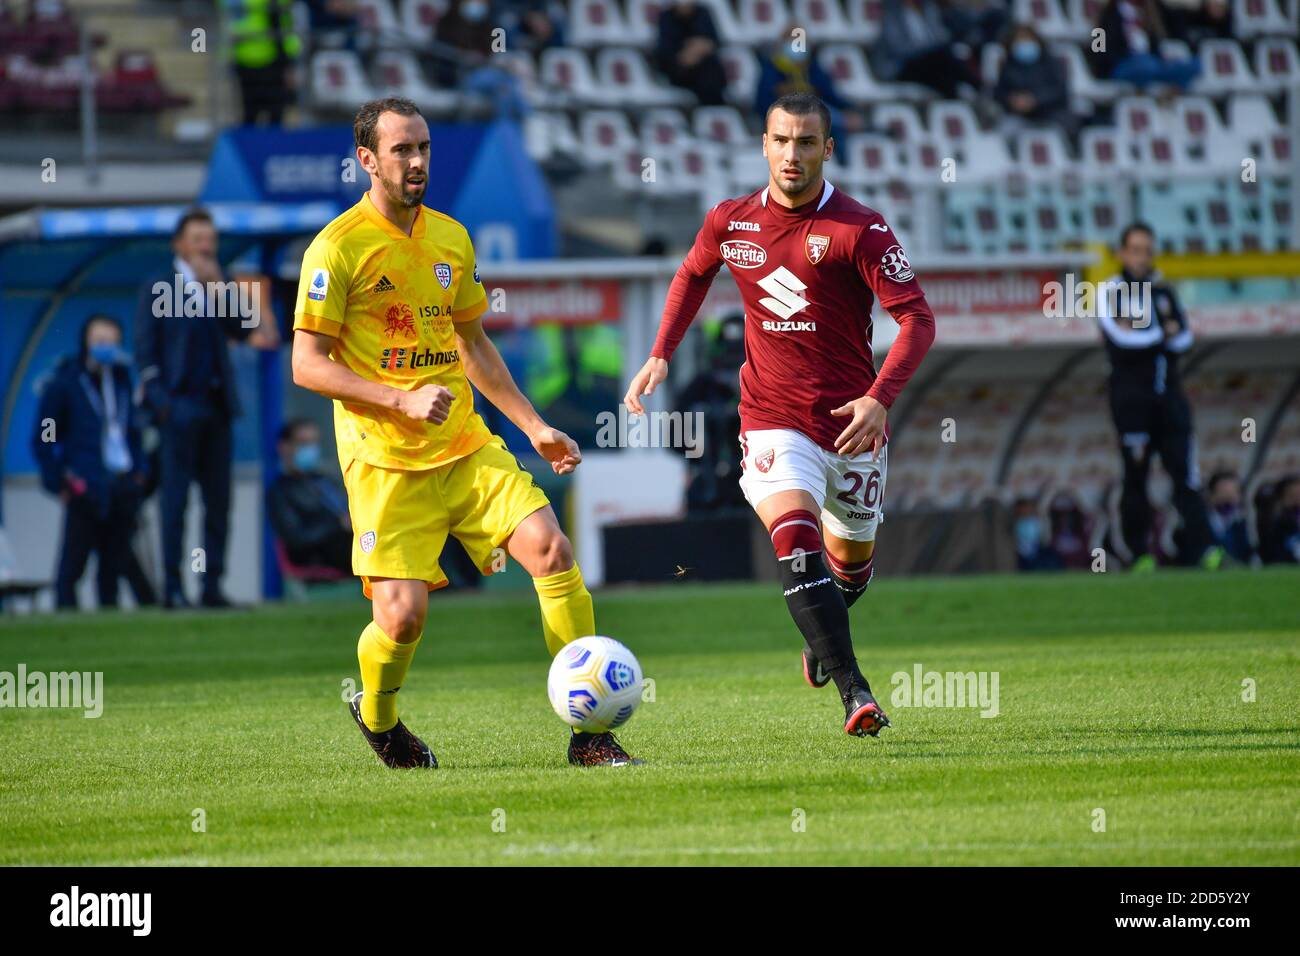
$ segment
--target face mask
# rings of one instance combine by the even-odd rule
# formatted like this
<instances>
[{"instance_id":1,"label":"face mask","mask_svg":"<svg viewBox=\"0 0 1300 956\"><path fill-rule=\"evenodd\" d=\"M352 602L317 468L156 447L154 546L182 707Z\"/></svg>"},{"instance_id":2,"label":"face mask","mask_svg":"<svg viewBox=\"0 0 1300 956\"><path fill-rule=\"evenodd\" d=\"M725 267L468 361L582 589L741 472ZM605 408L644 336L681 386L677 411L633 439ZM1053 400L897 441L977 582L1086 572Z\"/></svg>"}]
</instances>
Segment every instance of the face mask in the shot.
<instances>
[{"instance_id":1,"label":"face mask","mask_svg":"<svg viewBox=\"0 0 1300 956\"><path fill-rule=\"evenodd\" d=\"M300 445L295 449L293 457L294 466L297 470L307 472L316 470L321 460L321 450L318 444Z\"/></svg>"},{"instance_id":2,"label":"face mask","mask_svg":"<svg viewBox=\"0 0 1300 956\"><path fill-rule=\"evenodd\" d=\"M806 49L802 50L796 50L792 47L787 47L784 51L786 57L791 61L795 63L803 63L807 58L807 53Z\"/></svg>"},{"instance_id":3,"label":"face mask","mask_svg":"<svg viewBox=\"0 0 1300 956\"><path fill-rule=\"evenodd\" d=\"M1022 554L1030 554L1037 551L1040 541L1040 531L1038 518L1032 517L1024 517L1016 520L1014 527L1014 533L1017 551Z\"/></svg>"},{"instance_id":4,"label":"face mask","mask_svg":"<svg viewBox=\"0 0 1300 956\"><path fill-rule=\"evenodd\" d=\"M121 353L119 346L108 343L97 343L89 347L88 352L91 359L102 366L111 366L117 364Z\"/></svg>"},{"instance_id":5,"label":"face mask","mask_svg":"<svg viewBox=\"0 0 1300 956\"><path fill-rule=\"evenodd\" d=\"M467 20L474 22L480 21L486 17L488 12L488 5L485 3L472 2L462 6L461 11L463 17Z\"/></svg>"},{"instance_id":6,"label":"face mask","mask_svg":"<svg viewBox=\"0 0 1300 956\"><path fill-rule=\"evenodd\" d=\"M1039 59L1040 53L1040 47L1034 40L1021 40L1013 43L1011 51L1014 58L1019 62L1025 64L1035 63Z\"/></svg>"}]
</instances>

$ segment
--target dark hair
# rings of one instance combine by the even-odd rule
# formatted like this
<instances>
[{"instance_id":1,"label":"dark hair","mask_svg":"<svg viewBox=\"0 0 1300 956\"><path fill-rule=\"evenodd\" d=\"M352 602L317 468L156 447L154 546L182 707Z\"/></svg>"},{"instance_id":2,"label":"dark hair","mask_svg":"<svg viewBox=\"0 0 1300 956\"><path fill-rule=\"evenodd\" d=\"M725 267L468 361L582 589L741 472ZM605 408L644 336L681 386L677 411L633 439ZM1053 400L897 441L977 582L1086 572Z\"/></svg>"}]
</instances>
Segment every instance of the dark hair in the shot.
<instances>
[{"instance_id":1,"label":"dark hair","mask_svg":"<svg viewBox=\"0 0 1300 956\"><path fill-rule=\"evenodd\" d=\"M378 120L383 113L390 112L403 116L422 115L414 102L404 97L388 97L370 101L362 105L354 118L354 139L357 146L366 148L373 152L377 151L378 142L376 129Z\"/></svg>"},{"instance_id":2,"label":"dark hair","mask_svg":"<svg viewBox=\"0 0 1300 956\"><path fill-rule=\"evenodd\" d=\"M209 211L201 207L195 206L185 211L178 220L172 234L173 241L180 238L189 224L193 222L203 222L214 225L213 217Z\"/></svg>"},{"instance_id":3,"label":"dark hair","mask_svg":"<svg viewBox=\"0 0 1300 956\"><path fill-rule=\"evenodd\" d=\"M1225 469L1214 472L1210 478L1207 485L1207 489L1212 493L1219 484L1226 480L1230 480L1239 481L1239 477L1235 471Z\"/></svg>"},{"instance_id":4,"label":"dark hair","mask_svg":"<svg viewBox=\"0 0 1300 956\"><path fill-rule=\"evenodd\" d=\"M825 138L829 138L831 131L831 114L829 109L819 97L810 93L791 93L780 97L769 106L765 114L764 131L766 132L768 121L772 112L778 109L793 115L802 116L817 113L822 120Z\"/></svg>"},{"instance_id":5,"label":"dark hair","mask_svg":"<svg viewBox=\"0 0 1300 956\"><path fill-rule=\"evenodd\" d=\"M310 418L299 417L286 421L280 428L278 434L278 442L282 443L290 441L298 430L305 427L318 427L316 422Z\"/></svg>"},{"instance_id":6,"label":"dark hair","mask_svg":"<svg viewBox=\"0 0 1300 956\"><path fill-rule=\"evenodd\" d=\"M80 335L80 353L83 359L88 353L88 335L90 327L97 322L112 324L118 331L120 337L124 336L123 324L112 316L104 313L96 313L89 316L83 324Z\"/></svg>"},{"instance_id":7,"label":"dark hair","mask_svg":"<svg viewBox=\"0 0 1300 956\"><path fill-rule=\"evenodd\" d=\"M1134 221L1125 227L1121 234L1120 238L1119 247L1124 248L1130 235L1135 232L1142 232L1146 234L1154 240L1155 235L1154 230L1151 226L1144 222L1140 221Z\"/></svg>"}]
</instances>

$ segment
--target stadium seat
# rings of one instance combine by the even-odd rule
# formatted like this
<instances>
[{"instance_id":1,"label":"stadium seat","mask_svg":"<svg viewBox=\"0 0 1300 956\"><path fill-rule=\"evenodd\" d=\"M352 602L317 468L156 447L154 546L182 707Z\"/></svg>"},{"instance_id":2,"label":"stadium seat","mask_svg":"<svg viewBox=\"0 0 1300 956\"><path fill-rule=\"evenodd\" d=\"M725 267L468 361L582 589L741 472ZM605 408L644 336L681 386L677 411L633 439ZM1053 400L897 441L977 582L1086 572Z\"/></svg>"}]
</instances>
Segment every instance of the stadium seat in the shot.
<instances>
[{"instance_id":1,"label":"stadium seat","mask_svg":"<svg viewBox=\"0 0 1300 956\"><path fill-rule=\"evenodd\" d=\"M1074 39L1074 28L1064 14L1058 0L1014 0L1012 7L1011 22L1032 24L1039 34L1048 41Z\"/></svg>"},{"instance_id":2,"label":"stadium seat","mask_svg":"<svg viewBox=\"0 0 1300 956\"><path fill-rule=\"evenodd\" d=\"M1071 38L1082 42L1090 39L1092 29L1096 27L1099 22L1101 11L1105 4L1105 0L1066 0L1065 11L1065 17L1072 29Z\"/></svg>"},{"instance_id":3,"label":"stadium seat","mask_svg":"<svg viewBox=\"0 0 1300 956\"><path fill-rule=\"evenodd\" d=\"M1005 49L1001 43L992 42L986 44L981 48L979 61L981 82L986 90L991 91L996 85L1000 76L1005 58Z\"/></svg>"},{"instance_id":4,"label":"stadium seat","mask_svg":"<svg viewBox=\"0 0 1300 956\"><path fill-rule=\"evenodd\" d=\"M838 0L792 0L790 10L792 17L792 22L806 28L811 43L816 44L842 40L852 35L849 26Z\"/></svg>"},{"instance_id":5,"label":"stadium seat","mask_svg":"<svg viewBox=\"0 0 1300 956\"><path fill-rule=\"evenodd\" d=\"M400 10L401 29L406 38L417 46L425 46L433 41L438 20L446 13L451 0L402 0Z\"/></svg>"},{"instance_id":6,"label":"stadium seat","mask_svg":"<svg viewBox=\"0 0 1300 956\"><path fill-rule=\"evenodd\" d=\"M374 90L367 79L357 54L343 49L316 52L311 59L312 95L316 103L322 106L347 111L355 110L360 104L375 98Z\"/></svg>"},{"instance_id":7,"label":"stadium seat","mask_svg":"<svg viewBox=\"0 0 1300 956\"><path fill-rule=\"evenodd\" d=\"M640 151L637 138L626 114L618 110L593 109L581 112L578 122L578 135L585 148L589 160L597 164L616 164L631 148Z\"/></svg>"},{"instance_id":8,"label":"stadium seat","mask_svg":"<svg viewBox=\"0 0 1300 956\"><path fill-rule=\"evenodd\" d=\"M533 109L544 109L563 108L567 98L563 92L550 88L540 81L536 63L531 53L524 50L511 50L495 55L493 62L503 70L516 78L527 102Z\"/></svg>"},{"instance_id":9,"label":"stadium seat","mask_svg":"<svg viewBox=\"0 0 1300 956\"><path fill-rule=\"evenodd\" d=\"M1118 81L1097 79L1093 75L1079 46L1075 44L1060 43L1052 45L1052 52L1065 66L1072 105L1077 112L1088 116L1092 111L1092 104L1109 104L1132 90L1132 85Z\"/></svg>"},{"instance_id":10,"label":"stadium seat","mask_svg":"<svg viewBox=\"0 0 1300 956\"><path fill-rule=\"evenodd\" d=\"M455 114L463 98L457 92L435 88L426 81L413 54L405 50L384 50L375 55L373 72L376 82L376 90L380 95L404 97L416 103L422 111L441 116Z\"/></svg>"},{"instance_id":11,"label":"stadium seat","mask_svg":"<svg viewBox=\"0 0 1300 956\"><path fill-rule=\"evenodd\" d=\"M646 111L639 121L640 143L649 155L662 156L692 143L694 139L682 112L674 109L658 108Z\"/></svg>"},{"instance_id":12,"label":"stadium seat","mask_svg":"<svg viewBox=\"0 0 1300 956\"><path fill-rule=\"evenodd\" d=\"M1294 40L1282 38L1270 38L1257 41L1254 52L1255 68L1259 88L1266 93L1283 93L1300 82L1300 60Z\"/></svg>"},{"instance_id":13,"label":"stadium seat","mask_svg":"<svg viewBox=\"0 0 1300 956\"><path fill-rule=\"evenodd\" d=\"M850 44L828 44L820 49L817 54L820 64L831 77L844 97L857 103L892 102L899 100L925 100L934 96L929 90L916 84L904 83L881 83L872 74L867 58L860 47Z\"/></svg>"},{"instance_id":14,"label":"stadium seat","mask_svg":"<svg viewBox=\"0 0 1300 956\"><path fill-rule=\"evenodd\" d=\"M589 162L590 154L586 144L580 145L571 121L566 113L539 110L528 114L524 119L524 132L526 145L530 153L539 163L553 157L565 157L582 162Z\"/></svg>"},{"instance_id":15,"label":"stadium seat","mask_svg":"<svg viewBox=\"0 0 1300 956\"><path fill-rule=\"evenodd\" d=\"M389 0L356 0L358 28L361 32L370 36L375 45L380 46L401 43L407 38Z\"/></svg>"},{"instance_id":16,"label":"stadium seat","mask_svg":"<svg viewBox=\"0 0 1300 956\"><path fill-rule=\"evenodd\" d=\"M1053 127L1024 130L1016 136L1017 167L1031 182L1058 183L1073 173L1074 165L1062 130Z\"/></svg>"},{"instance_id":17,"label":"stadium seat","mask_svg":"<svg viewBox=\"0 0 1300 956\"><path fill-rule=\"evenodd\" d=\"M1266 97L1259 95L1238 94L1229 98L1226 112L1227 124L1232 139L1243 156L1259 156L1264 152L1269 138L1281 129L1276 113Z\"/></svg>"},{"instance_id":18,"label":"stadium seat","mask_svg":"<svg viewBox=\"0 0 1300 956\"><path fill-rule=\"evenodd\" d=\"M1276 0L1237 0L1233 4L1233 19L1232 34L1239 39L1248 40L1262 36L1295 36L1296 25L1288 19Z\"/></svg>"},{"instance_id":19,"label":"stadium seat","mask_svg":"<svg viewBox=\"0 0 1300 956\"><path fill-rule=\"evenodd\" d=\"M929 135L945 155L957 159L959 180L987 181L1002 177L1013 166L1006 142L999 134L983 132L972 107L966 101L938 101L930 107L929 124Z\"/></svg>"},{"instance_id":20,"label":"stadium seat","mask_svg":"<svg viewBox=\"0 0 1300 956\"><path fill-rule=\"evenodd\" d=\"M599 50L596 55L596 74L606 103L611 101L625 105L647 107L652 106L693 105L694 96L685 90L669 86L658 80L651 72L641 52L630 48L607 47Z\"/></svg>"},{"instance_id":21,"label":"stadium seat","mask_svg":"<svg viewBox=\"0 0 1300 956\"><path fill-rule=\"evenodd\" d=\"M851 134L846 140L842 155L845 165L845 185L850 191L871 185L879 185L888 180L904 178L904 171L899 144L891 138L875 133Z\"/></svg>"},{"instance_id":22,"label":"stadium seat","mask_svg":"<svg viewBox=\"0 0 1300 956\"><path fill-rule=\"evenodd\" d=\"M1220 172L1235 171L1239 169L1241 157L1239 148L1228 135L1228 131L1214 105L1207 97L1185 96L1175 100L1174 107L1183 139L1184 146L1190 156L1206 164L1210 172Z\"/></svg>"},{"instance_id":23,"label":"stadium seat","mask_svg":"<svg viewBox=\"0 0 1300 956\"><path fill-rule=\"evenodd\" d=\"M808 23L792 21L789 9L784 0L736 0L737 15L736 20L739 31L739 41L757 48L767 48L793 23L797 27L807 30Z\"/></svg>"},{"instance_id":24,"label":"stadium seat","mask_svg":"<svg viewBox=\"0 0 1300 956\"><path fill-rule=\"evenodd\" d=\"M658 22L661 12L670 4L670 0L627 0L625 21L627 29L626 39L620 41L642 48L649 48L656 45L658 37Z\"/></svg>"},{"instance_id":25,"label":"stadium seat","mask_svg":"<svg viewBox=\"0 0 1300 956\"><path fill-rule=\"evenodd\" d=\"M567 47L552 47L542 51L539 63L539 69L542 82L553 89L563 92L574 101L595 105L608 103L608 97L597 83L589 61L582 51Z\"/></svg>"},{"instance_id":26,"label":"stadium seat","mask_svg":"<svg viewBox=\"0 0 1300 956\"><path fill-rule=\"evenodd\" d=\"M754 53L750 48L742 46L724 46L719 48L719 56L722 61L727 78L727 97L730 101L746 111L753 109L759 74L759 65Z\"/></svg>"},{"instance_id":27,"label":"stadium seat","mask_svg":"<svg viewBox=\"0 0 1300 956\"><path fill-rule=\"evenodd\" d=\"M749 132L740 114L735 108L727 106L698 107L693 113L692 122L693 131L698 139L731 148L757 145L757 137Z\"/></svg>"},{"instance_id":28,"label":"stadium seat","mask_svg":"<svg viewBox=\"0 0 1300 956\"><path fill-rule=\"evenodd\" d=\"M598 47L626 43L628 27L620 10L614 0L570 0L566 37L568 42L575 46L585 48Z\"/></svg>"},{"instance_id":29,"label":"stadium seat","mask_svg":"<svg viewBox=\"0 0 1300 956\"><path fill-rule=\"evenodd\" d=\"M847 27L845 38L863 45L869 45L878 39L883 18L883 0L843 0L845 19Z\"/></svg>"},{"instance_id":30,"label":"stadium seat","mask_svg":"<svg viewBox=\"0 0 1300 956\"><path fill-rule=\"evenodd\" d=\"M1194 88L1199 93L1211 96L1223 96L1237 92L1249 92L1257 87L1257 81L1250 69L1240 45L1233 39L1207 39L1201 45L1199 51L1202 67L1202 72Z\"/></svg>"},{"instance_id":31,"label":"stadium seat","mask_svg":"<svg viewBox=\"0 0 1300 956\"><path fill-rule=\"evenodd\" d=\"M916 107L907 104L895 103L876 105L872 112L872 126L888 134L891 138L900 143L920 141L929 138L929 134Z\"/></svg>"}]
</instances>

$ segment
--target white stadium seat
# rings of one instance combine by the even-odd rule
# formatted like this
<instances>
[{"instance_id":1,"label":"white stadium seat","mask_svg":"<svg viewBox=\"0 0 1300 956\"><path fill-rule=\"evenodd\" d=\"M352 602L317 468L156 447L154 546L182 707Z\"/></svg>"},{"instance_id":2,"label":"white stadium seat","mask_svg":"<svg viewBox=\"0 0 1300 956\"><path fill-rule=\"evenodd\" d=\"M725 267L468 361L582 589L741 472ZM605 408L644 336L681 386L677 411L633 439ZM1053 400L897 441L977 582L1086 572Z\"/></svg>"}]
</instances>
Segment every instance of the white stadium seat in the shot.
<instances>
[{"instance_id":1,"label":"white stadium seat","mask_svg":"<svg viewBox=\"0 0 1300 956\"><path fill-rule=\"evenodd\" d=\"M844 0L844 8L847 30L844 38L865 45L875 42L879 36L883 12L883 0Z\"/></svg>"},{"instance_id":2,"label":"white stadium seat","mask_svg":"<svg viewBox=\"0 0 1300 956\"><path fill-rule=\"evenodd\" d=\"M566 47L552 47L542 51L539 63L540 77L543 83L582 103L598 104L605 100L605 95L597 83L589 61L582 51Z\"/></svg>"},{"instance_id":3,"label":"white stadium seat","mask_svg":"<svg viewBox=\"0 0 1300 956\"><path fill-rule=\"evenodd\" d=\"M575 46L586 48L610 45L626 42L628 28L621 11L614 0L570 0L567 33L567 41Z\"/></svg>"},{"instance_id":4,"label":"white stadium seat","mask_svg":"<svg viewBox=\"0 0 1300 956\"><path fill-rule=\"evenodd\" d=\"M626 16L627 34L624 42L643 48L653 47L657 43L659 15L670 4L670 0L626 0Z\"/></svg>"},{"instance_id":5,"label":"white stadium seat","mask_svg":"<svg viewBox=\"0 0 1300 956\"><path fill-rule=\"evenodd\" d=\"M1234 39L1209 39L1202 42L1199 50L1202 70L1195 87L1196 92L1212 96L1221 96L1237 92L1248 92L1256 87L1257 82L1250 69L1241 47Z\"/></svg>"},{"instance_id":6,"label":"white stadium seat","mask_svg":"<svg viewBox=\"0 0 1300 956\"><path fill-rule=\"evenodd\" d=\"M376 54L373 68L377 90L381 95L404 97L413 101L424 111L433 114L450 114L456 112L462 97L455 91L438 89L429 85L424 78L412 53L408 51L386 50Z\"/></svg>"},{"instance_id":7,"label":"white stadium seat","mask_svg":"<svg viewBox=\"0 0 1300 956\"><path fill-rule=\"evenodd\" d=\"M740 32L738 41L759 48L766 48L773 44L785 29L792 26L790 11L783 0L737 0L737 12L736 21ZM793 26L807 27L801 23L797 23Z\"/></svg>"},{"instance_id":8,"label":"white stadium seat","mask_svg":"<svg viewBox=\"0 0 1300 956\"><path fill-rule=\"evenodd\" d=\"M754 144L757 138L750 134L739 112L735 108L727 106L707 106L698 108L693 112L692 121L693 129L697 139L730 148Z\"/></svg>"},{"instance_id":9,"label":"white stadium seat","mask_svg":"<svg viewBox=\"0 0 1300 956\"><path fill-rule=\"evenodd\" d=\"M1233 36L1245 41L1260 36L1295 36L1296 24L1289 20L1275 0L1233 0Z\"/></svg>"},{"instance_id":10,"label":"white stadium seat","mask_svg":"<svg viewBox=\"0 0 1300 956\"><path fill-rule=\"evenodd\" d=\"M1074 31L1071 23L1065 16L1058 0L1014 0L1012 10L1011 23L1031 23L1039 34L1047 40L1059 40L1074 39Z\"/></svg>"},{"instance_id":11,"label":"white stadium seat","mask_svg":"<svg viewBox=\"0 0 1300 956\"><path fill-rule=\"evenodd\" d=\"M753 110L759 73L759 65L753 50L744 46L724 46L719 49L719 55L724 67L727 78L727 99L747 110Z\"/></svg>"},{"instance_id":12,"label":"white stadium seat","mask_svg":"<svg viewBox=\"0 0 1300 956\"><path fill-rule=\"evenodd\" d=\"M640 141L644 149L651 154L659 155L659 151L667 150L671 151L693 142L694 138L690 131L685 117L681 111L674 109L657 108L648 110L642 115L639 125Z\"/></svg>"},{"instance_id":13,"label":"white stadium seat","mask_svg":"<svg viewBox=\"0 0 1300 956\"><path fill-rule=\"evenodd\" d=\"M359 58L353 51L321 51L314 54L311 61L312 93L314 101L322 106L352 111L356 109L360 104L375 98L374 91L366 77Z\"/></svg>"},{"instance_id":14,"label":"white stadium seat","mask_svg":"<svg viewBox=\"0 0 1300 956\"><path fill-rule=\"evenodd\" d=\"M599 50L596 55L596 74L605 100L629 106L653 106L690 105L695 99L690 93L661 82L653 75L641 52L635 49L611 47Z\"/></svg>"},{"instance_id":15,"label":"white stadium seat","mask_svg":"<svg viewBox=\"0 0 1300 956\"><path fill-rule=\"evenodd\" d=\"M698 0L702 5L708 8L719 36L722 45L745 44L744 32L727 0Z\"/></svg>"},{"instance_id":16,"label":"white stadium seat","mask_svg":"<svg viewBox=\"0 0 1300 956\"><path fill-rule=\"evenodd\" d=\"M1270 93L1281 93L1300 83L1300 56L1297 52L1295 41L1287 38L1269 38L1257 41L1255 45L1255 69L1260 89Z\"/></svg>"},{"instance_id":17,"label":"white stadium seat","mask_svg":"<svg viewBox=\"0 0 1300 956\"><path fill-rule=\"evenodd\" d=\"M590 160L598 164L613 164L628 151L637 147L637 140L626 114L618 110L588 110L581 114L579 120L579 137Z\"/></svg>"},{"instance_id":18,"label":"white stadium seat","mask_svg":"<svg viewBox=\"0 0 1300 956\"><path fill-rule=\"evenodd\" d=\"M812 43L839 42L851 37L850 29L838 0L792 0L791 7L792 22L807 29L809 38Z\"/></svg>"},{"instance_id":19,"label":"white stadium seat","mask_svg":"<svg viewBox=\"0 0 1300 956\"><path fill-rule=\"evenodd\" d=\"M402 29L390 0L357 0L357 22L362 32L371 34L382 41L393 42L403 35Z\"/></svg>"},{"instance_id":20,"label":"white stadium seat","mask_svg":"<svg viewBox=\"0 0 1300 956\"><path fill-rule=\"evenodd\" d=\"M450 0L402 0L400 8L401 29L407 40L421 46L432 42L438 20L448 11Z\"/></svg>"},{"instance_id":21,"label":"white stadium seat","mask_svg":"<svg viewBox=\"0 0 1300 956\"><path fill-rule=\"evenodd\" d=\"M820 49L817 54L820 65L832 78L843 96L856 103L891 102L901 100L924 100L933 96L926 88L907 83L885 83L876 79L861 48L852 44L828 44Z\"/></svg>"}]
</instances>

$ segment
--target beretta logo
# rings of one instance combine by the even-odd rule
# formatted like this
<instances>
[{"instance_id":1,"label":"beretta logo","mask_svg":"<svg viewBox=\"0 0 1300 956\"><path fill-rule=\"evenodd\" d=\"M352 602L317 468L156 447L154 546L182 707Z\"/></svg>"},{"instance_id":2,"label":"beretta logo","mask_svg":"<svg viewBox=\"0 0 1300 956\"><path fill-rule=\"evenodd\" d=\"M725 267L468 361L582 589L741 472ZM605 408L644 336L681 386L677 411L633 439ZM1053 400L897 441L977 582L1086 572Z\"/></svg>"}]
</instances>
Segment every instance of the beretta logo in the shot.
<instances>
[{"instance_id":1,"label":"beretta logo","mask_svg":"<svg viewBox=\"0 0 1300 956\"><path fill-rule=\"evenodd\" d=\"M730 264L743 269L751 269L763 266L766 261L766 252L761 246L746 240L729 240L721 243L720 250L723 258Z\"/></svg>"}]
</instances>

